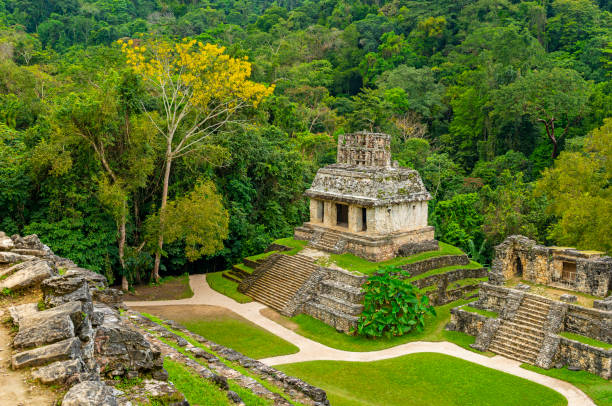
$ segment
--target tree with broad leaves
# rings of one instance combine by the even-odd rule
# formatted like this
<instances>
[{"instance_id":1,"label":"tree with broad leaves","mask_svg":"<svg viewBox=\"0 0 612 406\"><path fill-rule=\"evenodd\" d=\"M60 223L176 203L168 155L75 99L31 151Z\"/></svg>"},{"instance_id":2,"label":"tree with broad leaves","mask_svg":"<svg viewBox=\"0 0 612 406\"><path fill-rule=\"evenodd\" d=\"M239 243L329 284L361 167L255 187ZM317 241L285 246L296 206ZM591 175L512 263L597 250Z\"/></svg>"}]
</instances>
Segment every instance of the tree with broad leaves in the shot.
<instances>
[{"instance_id":1,"label":"tree with broad leaves","mask_svg":"<svg viewBox=\"0 0 612 406\"><path fill-rule=\"evenodd\" d=\"M272 93L274 88L250 81L251 65L245 58L234 58L224 53L226 48L193 40L174 43L155 39L142 44L133 40L124 41L119 41L128 64L136 74L140 75L154 96L161 102L160 115L146 112L165 144L163 184L159 217L160 229L153 273L153 279L158 282L165 230L164 216L168 200L171 167L174 160L198 152L204 157L214 156L215 146L208 142L212 136L228 130L230 124L240 122L236 118L238 112L249 106L256 106L266 97Z\"/></svg>"},{"instance_id":2,"label":"tree with broad leaves","mask_svg":"<svg viewBox=\"0 0 612 406\"><path fill-rule=\"evenodd\" d=\"M584 80L579 73L571 69L554 68L550 70L533 70L506 86L499 89L494 95L492 117L508 121L515 120L524 115L535 123L541 123L544 127L546 134L553 146L552 157L557 157L559 150L559 145L565 137L570 127L581 118L591 91L591 84ZM562 129L561 134L556 130Z\"/></svg>"}]
</instances>

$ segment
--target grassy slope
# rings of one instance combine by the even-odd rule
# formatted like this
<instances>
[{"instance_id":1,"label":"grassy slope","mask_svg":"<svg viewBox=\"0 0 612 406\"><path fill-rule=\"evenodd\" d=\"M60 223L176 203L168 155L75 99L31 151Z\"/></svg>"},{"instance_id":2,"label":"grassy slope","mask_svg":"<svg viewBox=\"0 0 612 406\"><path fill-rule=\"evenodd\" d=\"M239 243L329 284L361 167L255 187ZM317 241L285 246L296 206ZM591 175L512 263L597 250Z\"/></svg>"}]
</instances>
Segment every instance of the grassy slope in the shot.
<instances>
[{"instance_id":1,"label":"grassy slope","mask_svg":"<svg viewBox=\"0 0 612 406\"><path fill-rule=\"evenodd\" d=\"M230 405L230 402L224 393L212 383L198 376L194 371L182 364L171 360L167 356L164 361L164 367L168 372L170 381L175 385L177 389L183 393L190 404L213 406L221 406Z\"/></svg>"},{"instance_id":2,"label":"grassy slope","mask_svg":"<svg viewBox=\"0 0 612 406\"><path fill-rule=\"evenodd\" d=\"M390 260L379 262L371 262L349 253L341 254L331 254L329 258L339 266L350 271L356 271L366 274L370 274L376 271L379 267L393 265L399 266L408 264L439 256L450 255L462 255L463 253L459 248L440 242L439 245L441 250L435 251L431 251L418 254L407 257L397 257Z\"/></svg>"},{"instance_id":3,"label":"grassy slope","mask_svg":"<svg viewBox=\"0 0 612 406\"><path fill-rule=\"evenodd\" d=\"M602 348L604 349L608 349L612 348L612 344L601 341L594 339L581 335L568 332L561 332L560 335L566 338L573 340L596 347Z\"/></svg>"},{"instance_id":4,"label":"grassy slope","mask_svg":"<svg viewBox=\"0 0 612 406\"><path fill-rule=\"evenodd\" d=\"M421 274L415 276L408 279L408 281L414 281L422 279L431 276L445 273L459 269L475 269L482 268L482 265L474 261L470 261L470 263L466 265L453 265L445 267L434 269Z\"/></svg>"},{"instance_id":5,"label":"grassy slope","mask_svg":"<svg viewBox=\"0 0 612 406\"><path fill-rule=\"evenodd\" d=\"M220 293L233 299L239 303L247 303L252 301L251 298L237 291L237 284L227 279L222 277L222 272L216 272L214 273L210 273L206 275L206 279L210 287L214 290Z\"/></svg>"},{"instance_id":6,"label":"grassy slope","mask_svg":"<svg viewBox=\"0 0 612 406\"><path fill-rule=\"evenodd\" d=\"M183 325L189 330L219 344L232 348L252 358L258 359L281 355L291 354L299 351L299 348L280 338L268 332L257 325L237 319L226 318L219 320L201 320L183 321Z\"/></svg>"},{"instance_id":7,"label":"grassy slope","mask_svg":"<svg viewBox=\"0 0 612 406\"><path fill-rule=\"evenodd\" d=\"M461 309L471 312L475 313L491 318L498 318L498 316L499 316L497 312L490 311L472 307L470 306L466 306Z\"/></svg>"},{"instance_id":8,"label":"grassy slope","mask_svg":"<svg viewBox=\"0 0 612 406\"><path fill-rule=\"evenodd\" d=\"M184 325L187 329L212 341L231 348L255 359L295 353L299 351L298 347L270 333L264 329L232 312L228 311L228 314L221 316L216 315L204 316L197 314L191 318L186 314L176 321ZM141 313L149 317L154 317L155 321L160 319L147 313Z\"/></svg>"},{"instance_id":9,"label":"grassy slope","mask_svg":"<svg viewBox=\"0 0 612 406\"><path fill-rule=\"evenodd\" d=\"M585 371L571 371L566 368L545 370L528 364L521 364L522 368L555 378L571 383L580 389L585 393L599 406L612 406L612 383L600 377Z\"/></svg>"},{"instance_id":10,"label":"grassy slope","mask_svg":"<svg viewBox=\"0 0 612 406\"><path fill-rule=\"evenodd\" d=\"M161 326L185 339L194 346L200 348L209 353L216 356L225 365L258 382L270 391L278 394L287 400L290 400L279 388L238 364L227 360L215 352L180 331L175 330L164 324L162 320L154 316L145 313L141 313L146 317L154 321ZM240 387L232 381L228 380L231 389L239 393L247 406L253 405L258 406L257 397L252 392ZM207 361L197 358L192 354L172 341L159 336L159 340L170 346L182 354L188 357L192 360L202 365L207 366ZM252 398L254 402L250 403L246 400ZM299 406L301 403L289 402ZM264 404L269 404L263 399ZM208 405L205 403L199 406Z\"/></svg>"},{"instance_id":11,"label":"grassy slope","mask_svg":"<svg viewBox=\"0 0 612 406\"><path fill-rule=\"evenodd\" d=\"M321 361L282 365L278 368L289 374L297 376L314 385L319 386L326 390L331 403L335 406L356 406L445 405L539 405L566 405L567 401L562 395L548 388L521 378L442 354L428 353L408 355L392 359L367 363L353 362Z\"/></svg>"},{"instance_id":12,"label":"grassy slope","mask_svg":"<svg viewBox=\"0 0 612 406\"><path fill-rule=\"evenodd\" d=\"M220 390L217 386L207 380L202 378L190 368L166 357L164 361L164 368L169 372L169 379L185 396L188 402L193 405L220 406L233 405L226 396L225 392ZM247 406L263 406L272 405L272 401L258 397L248 390L229 380L228 382L230 389L235 392L240 396Z\"/></svg>"}]
</instances>

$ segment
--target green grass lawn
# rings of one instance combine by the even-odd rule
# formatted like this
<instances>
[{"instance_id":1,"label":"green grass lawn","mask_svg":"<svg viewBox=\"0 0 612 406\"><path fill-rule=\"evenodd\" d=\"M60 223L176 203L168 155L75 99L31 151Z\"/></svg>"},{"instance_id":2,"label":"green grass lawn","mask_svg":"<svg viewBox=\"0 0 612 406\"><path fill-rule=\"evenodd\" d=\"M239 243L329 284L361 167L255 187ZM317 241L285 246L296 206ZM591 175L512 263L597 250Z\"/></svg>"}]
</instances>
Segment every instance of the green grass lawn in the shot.
<instances>
[{"instance_id":1,"label":"green grass lawn","mask_svg":"<svg viewBox=\"0 0 612 406\"><path fill-rule=\"evenodd\" d=\"M340 267L347 270L360 272L366 274L371 274L373 273L382 266L394 265L399 266L408 264L439 256L450 255L461 255L464 253L458 248L441 242L439 243L440 249L437 251L430 251L406 257L397 257L386 261L378 262L371 262L349 253L339 254L330 254L330 260Z\"/></svg>"},{"instance_id":2,"label":"green grass lawn","mask_svg":"<svg viewBox=\"0 0 612 406\"><path fill-rule=\"evenodd\" d=\"M242 263L238 263L240 264L233 265L237 268L247 273L251 274L254 270L254 269Z\"/></svg>"},{"instance_id":3,"label":"green grass lawn","mask_svg":"<svg viewBox=\"0 0 612 406\"><path fill-rule=\"evenodd\" d=\"M273 254L278 253L278 251L268 251L270 252L266 252L251 256L245 258L245 259L253 261L256 261L267 258Z\"/></svg>"},{"instance_id":4,"label":"green grass lawn","mask_svg":"<svg viewBox=\"0 0 612 406\"><path fill-rule=\"evenodd\" d=\"M223 406L231 404L225 393L208 380L203 379L192 370L179 362L173 361L167 357L164 360L164 367L167 371L169 376L169 381L173 383L179 391L183 393L190 404L196 405L219 406Z\"/></svg>"},{"instance_id":5,"label":"green grass lawn","mask_svg":"<svg viewBox=\"0 0 612 406\"><path fill-rule=\"evenodd\" d=\"M206 274L206 279L210 287L214 290L220 293L233 299L239 303L247 303L252 301L251 298L237 291L238 284L234 282L222 277L222 272L217 272L213 273Z\"/></svg>"},{"instance_id":6,"label":"green grass lawn","mask_svg":"<svg viewBox=\"0 0 612 406\"><path fill-rule=\"evenodd\" d=\"M224 319L210 320L202 320L182 321L182 324L189 330L219 344L226 346L255 359L291 354L298 352L299 348L254 324L241 320L229 318Z\"/></svg>"},{"instance_id":7,"label":"green grass lawn","mask_svg":"<svg viewBox=\"0 0 612 406\"><path fill-rule=\"evenodd\" d=\"M477 269L482 268L482 265L474 261L470 261L470 263L466 265L453 265L445 267L434 269L421 274L415 276L408 279L408 281L414 281L422 279L431 276L445 273L459 269Z\"/></svg>"},{"instance_id":8,"label":"green grass lawn","mask_svg":"<svg viewBox=\"0 0 612 406\"><path fill-rule=\"evenodd\" d=\"M432 406L494 405L498 406L511 405L566 405L567 401L562 395L546 387L521 378L442 354L430 353L419 353L386 360L365 363L357 362L322 361L291 364L276 366L280 370L303 379L326 390L331 403L335 406L394 406L415 405Z\"/></svg>"},{"instance_id":9,"label":"green grass lawn","mask_svg":"<svg viewBox=\"0 0 612 406\"><path fill-rule=\"evenodd\" d=\"M292 237L288 237L280 239L274 241L274 243L292 248L290 251L285 251L281 254L290 255L294 255L303 249L310 242L302 240L297 240Z\"/></svg>"},{"instance_id":10,"label":"green grass lawn","mask_svg":"<svg viewBox=\"0 0 612 406\"><path fill-rule=\"evenodd\" d=\"M159 318L173 320L181 324L189 330L219 344L233 349L255 359L291 354L298 352L299 348L262 328L235 313L223 308L212 306L205 306L189 305L191 306L141 307L137 310L148 316L153 315Z\"/></svg>"},{"instance_id":11,"label":"green grass lawn","mask_svg":"<svg viewBox=\"0 0 612 406\"><path fill-rule=\"evenodd\" d=\"M464 306L462 309L466 311L475 313L491 318L498 318L499 316L497 312L490 311L472 307L470 306Z\"/></svg>"},{"instance_id":12,"label":"green grass lawn","mask_svg":"<svg viewBox=\"0 0 612 406\"><path fill-rule=\"evenodd\" d=\"M558 334L572 340L578 341L582 343L601 348L608 349L612 348L612 344L594 339L581 335L568 332L562 332Z\"/></svg>"},{"instance_id":13,"label":"green grass lawn","mask_svg":"<svg viewBox=\"0 0 612 406\"><path fill-rule=\"evenodd\" d=\"M489 353L481 353L468 346L474 342L475 338L463 333L443 330L450 319L450 309L468 302L467 300L460 300L443 306L436 307L437 317L426 316L426 324L423 332L413 331L401 337L371 339L361 336L339 333L332 327L310 316L302 314L286 319L298 326L293 330L299 334L333 348L349 351L357 351L361 352L381 350L409 342L418 341L451 341L469 350L486 355L493 355Z\"/></svg>"},{"instance_id":14,"label":"green grass lawn","mask_svg":"<svg viewBox=\"0 0 612 406\"><path fill-rule=\"evenodd\" d=\"M586 394L599 406L612 406L612 383L598 376L585 371L571 371L566 368L545 370L529 364L521 364L522 368L555 378L571 383L580 389Z\"/></svg>"}]
</instances>

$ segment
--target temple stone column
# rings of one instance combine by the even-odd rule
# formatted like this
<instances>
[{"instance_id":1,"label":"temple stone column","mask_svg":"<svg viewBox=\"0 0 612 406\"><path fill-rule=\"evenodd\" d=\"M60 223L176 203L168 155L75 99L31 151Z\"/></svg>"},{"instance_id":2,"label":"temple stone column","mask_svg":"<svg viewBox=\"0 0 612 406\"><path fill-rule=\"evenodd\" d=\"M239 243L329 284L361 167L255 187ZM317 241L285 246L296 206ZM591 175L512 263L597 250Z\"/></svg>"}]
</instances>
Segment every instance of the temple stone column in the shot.
<instances>
[{"instance_id":1,"label":"temple stone column","mask_svg":"<svg viewBox=\"0 0 612 406\"><path fill-rule=\"evenodd\" d=\"M336 225L337 216L336 211L336 206L334 202L329 201L325 201L324 204L324 220L323 225L331 227Z\"/></svg>"}]
</instances>

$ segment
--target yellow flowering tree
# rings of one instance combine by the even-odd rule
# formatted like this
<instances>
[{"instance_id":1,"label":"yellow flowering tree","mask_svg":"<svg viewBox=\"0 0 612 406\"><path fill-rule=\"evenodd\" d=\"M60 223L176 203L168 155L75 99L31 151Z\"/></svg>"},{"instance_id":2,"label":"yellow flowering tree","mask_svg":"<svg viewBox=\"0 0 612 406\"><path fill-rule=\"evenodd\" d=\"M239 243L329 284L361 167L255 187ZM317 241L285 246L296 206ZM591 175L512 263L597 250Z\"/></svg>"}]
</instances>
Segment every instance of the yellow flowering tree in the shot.
<instances>
[{"instance_id":1,"label":"yellow flowering tree","mask_svg":"<svg viewBox=\"0 0 612 406\"><path fill-rule=\"evenodd\" d=\"M235 122L236 113L248 106L256 107L262 100L273 92L273 86L266 86L249 80L251 73L251 65L247 58L234 58L224 53L226 48L211 44L204 44L194 40L175 43L159 40L152 40L142 44L133 40L120 40L119 42L128 64L148 85L156 97L160 99L161 120L156 119L155 115L147 113L158 133L165 141L165 168L159 217L160 227L153 274L155 280L159 280L159 268L164 239L164 213L166 209L171 168L173 160L200 149L210 136L228 129L228 124Z\"/></svg>"}]
</instances>

